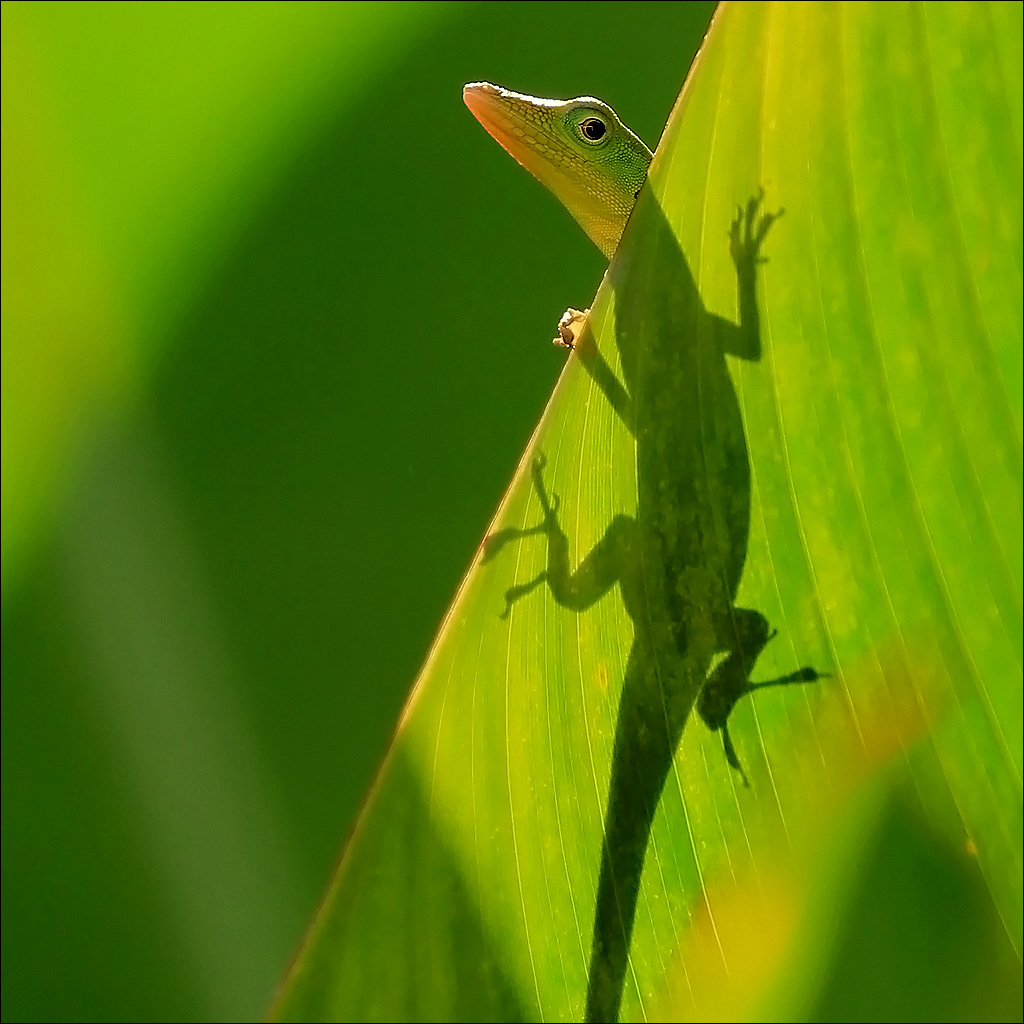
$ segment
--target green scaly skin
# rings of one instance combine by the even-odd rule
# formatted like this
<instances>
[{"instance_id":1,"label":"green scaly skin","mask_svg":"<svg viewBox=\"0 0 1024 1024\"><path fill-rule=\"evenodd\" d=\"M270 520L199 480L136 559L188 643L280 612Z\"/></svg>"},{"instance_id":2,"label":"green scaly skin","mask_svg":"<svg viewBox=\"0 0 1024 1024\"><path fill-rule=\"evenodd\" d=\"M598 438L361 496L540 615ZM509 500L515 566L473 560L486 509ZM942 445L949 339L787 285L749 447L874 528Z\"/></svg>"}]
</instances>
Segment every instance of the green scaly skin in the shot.
<instances>
[{"instance_id":1,"label":"green scaly skin","mask_svg":"<svg viewBox=\"0 0 1024 1024\"><path fill-rule=\"evenodd\" d=\"M637 197L645 181L653 153L617 116L607 104L590 96L561 101L523 95L483 82L467 84L462 91L465 103L480 123L515 159L555 194L606 257L610 259L618 244Z\"/></svg>"}]
</instances>

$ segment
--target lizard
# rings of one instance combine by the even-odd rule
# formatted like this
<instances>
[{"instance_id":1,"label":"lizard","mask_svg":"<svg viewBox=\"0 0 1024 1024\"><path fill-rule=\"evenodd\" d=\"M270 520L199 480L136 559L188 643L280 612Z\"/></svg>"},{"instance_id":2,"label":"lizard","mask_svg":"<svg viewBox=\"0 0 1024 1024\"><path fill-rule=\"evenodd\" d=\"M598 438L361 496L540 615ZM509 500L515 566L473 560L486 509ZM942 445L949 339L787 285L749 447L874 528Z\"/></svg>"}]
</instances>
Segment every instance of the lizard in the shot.
<instances>
[{"instance_id":1,"label":"lizard","mask_svg":"<svg viewBox=\"0 0 1024 1024\"><path fill-rule=\"evenodd\" d=\"M653 155L641 139L622 123L610 106L593 96L561 101L529 96L481 81L464 86L464 102L480 123L502 147L554 194L604 255L611 260L647 174ZM572 349L590 311L570 308L560 318L554 343Z\"/></svg>"},{"instance_id":2,"label":"lizard","mask_svg":"<svg viewBox=\"0 0 1024 1024\"><path fill-rule=\"evenodd\" d=\"M568 538L558 519L559 500L545 489L543 454L535 459L531 475L543 516L538 526L500 530L485 540L485 561L493 559L508 542L543 534L548 542L547 568L535 579L507 589L505 617L515 602L543 583L561 606L582 613L616 584L635 629L617 716L599 873L585 1012L586 1021L616 1020L619 1010L644 859L652 822L685 724L693 708L710 729L721 732L726 762L749 785L728 730L728 718L740 699L763 687L816 681L824 676L809 665L776 679L755 683L749 679L757 658L775 634L760 611L736 607L736 596L747 550L750 509L750 466L743 425L725 356L759 361L761 348L755 285L762 244L779 213L761 212L761 194L739 207L729 229L730 251L737 272L739 325L706 311L681 249L651 190L643 188L653 154L606 103L589 96L562 101L536 98L480 82L465 86L464 101L488 133L559 198L599 249L611 260L631 214L646 221L645 247L626 248L610 269L612 288L634 296L617 315L615 330L623 382L604 358L591 335L587 311L567 310L555 341L571 349L636 439L638 501L635 516L616 515L601 539L572 572ZM634 301L641 289L648 303Z\"/></svg>"}]
</instances>

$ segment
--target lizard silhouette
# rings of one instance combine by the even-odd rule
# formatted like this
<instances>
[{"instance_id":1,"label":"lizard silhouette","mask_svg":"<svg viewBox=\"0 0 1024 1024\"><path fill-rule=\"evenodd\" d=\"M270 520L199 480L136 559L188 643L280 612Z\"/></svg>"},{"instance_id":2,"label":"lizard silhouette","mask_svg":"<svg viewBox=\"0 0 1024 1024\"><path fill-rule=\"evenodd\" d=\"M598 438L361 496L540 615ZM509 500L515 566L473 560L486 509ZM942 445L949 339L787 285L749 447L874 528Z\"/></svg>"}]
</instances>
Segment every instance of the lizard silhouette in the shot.
<instances>
[{"instance_id":1,"label":"lizard silhouette","mask_svg":"<svg viewBox=\"0 0 1024 1024\"><path fill-rule=\"evenodd\" d=\"M622 246L609 271L614 292L630 295L628 303L617 303L615 335L624 380L618 379L585 326L574 349L584 367L635 437L638 493L636 516L616 515L601 539L572 572L568 538L558 519L558 498L545 490L543 454L535 460L531 474L544 517L536 527L504 529L488 538L484 559L492 559L508 542L535 535L547 536L547 567L537 578L507 590L505 616L515 602L545 583L558 604L582 613L616 584L635 629L618 711L604 827L586 1001L586 1021L614 1021L618 1017L644 859L654 815L686 721L694 707L708 727L722 732L725 757L748 784L727 728L734 704L758 687L815 681L823 675L809 666L769 682L750 683L750 671L773 633L761 612L734 606L747 551L750 510L750 465L742 418L725 355L758 362L762 351L755 285L762 244L779 213L762 212L760 194L738 209L728 234L737 276L739 325L707 312L677 240L650 190L643 190L633 214L645 232L645 246Z\"/></svg>"}]
</instances>

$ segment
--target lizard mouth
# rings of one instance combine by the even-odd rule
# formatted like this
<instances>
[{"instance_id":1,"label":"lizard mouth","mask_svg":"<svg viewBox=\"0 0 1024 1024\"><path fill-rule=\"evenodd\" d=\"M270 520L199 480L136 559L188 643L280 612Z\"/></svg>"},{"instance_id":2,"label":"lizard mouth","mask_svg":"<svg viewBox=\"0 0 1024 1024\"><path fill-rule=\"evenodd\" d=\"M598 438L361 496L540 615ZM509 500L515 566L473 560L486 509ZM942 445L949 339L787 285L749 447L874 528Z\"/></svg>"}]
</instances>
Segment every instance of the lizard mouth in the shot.
<instances>
[{"instance_id":1,"label":"lizard mouth","mask_svg":"<svg viewBox=\"0 0 1024 1024\"><path fill-rule=\"evenodd\" d=\"M572 101L532 97L501 88L485 82L467 84L463 90L464 102L474 116L491 136L521 165L558 198L606 256L611 257L633 204L623 205L613 196L612 208L608 210L594 198L610 191L600 173L591 166L591 153L585 157L571 146L565 137L564 113L573 104L585 103L603 107L601 102L585 96Z\"/></svg>"},{"instance_id":2,"label":"lizard mouth","mask_svg":"<svg viewBox=\"0 0 1024 1024\"><path fill-rule=\"evenodd\" d=\"M491 136L519 163L543 183L554 190L557 177L551 157L558 147L543 121L544 113L539 108L543 106L562 106L562 101L539 101L522 95L484 82L466 84L463 90L464 102L473 115Z\"/></svg>"}]
</instances>

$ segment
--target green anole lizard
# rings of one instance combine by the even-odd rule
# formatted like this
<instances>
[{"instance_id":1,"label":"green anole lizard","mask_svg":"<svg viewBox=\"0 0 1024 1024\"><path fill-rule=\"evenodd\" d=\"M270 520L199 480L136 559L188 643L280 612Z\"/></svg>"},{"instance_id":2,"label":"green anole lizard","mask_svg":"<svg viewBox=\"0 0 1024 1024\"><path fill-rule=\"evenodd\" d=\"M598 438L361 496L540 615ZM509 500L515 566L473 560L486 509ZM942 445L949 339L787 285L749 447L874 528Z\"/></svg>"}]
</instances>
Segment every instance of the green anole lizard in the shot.
<instances>
[{"instance_id":1,"label":"green anole lizard","mask_svg":"<svg viewBox=\"0 0 1024 1024\"><path fill-rule=\"evenodd\" d=\"M743 425L724 355L757 362L761 355L755 280L761 245L777 214L759 214L759 196L739 210L730 230L730 249L738 273L739 325L707 312L673 234L651 193L642 189L653 155L605 103L588 96L561 102L525 96L482 82L464 87L466 105L501 145L555 194L606 256L612 257L635 206L645 219L645 246L612 265L612 286L631 297L615 317L622 382L593 343L585 313L568 310L559 325L560 342L575 350L587 371L636 438L638 499L636 516L616 515L601 540L571 573L568 539L558 520L558 501L545 490L542 455L534 463L532 477L545 519L535 528L509 528L487 538L487 561L508 542L539 533L548 537L548 568L534 580L508 589L507 606L545 582L557 603L580 613L616 584L635 628L618 713L598 887L585 1019L616 1020L622 993L639 885L651 825L685 722L694 707L709 729L721 731L727 762L748 784L726 724L738 700L760 687L818 680L822 675L809 666L765 683L749 682L756 659L774 634L762 613L734 605L749 533L750 469Z\"/></svg>"},{"instance_id":2,"label":"green anole lizard","mask_svg":"<svg viewBox=\"0 0 1024 1024\"><path fill-rule=\"evenodd\" d=\"M646 177L653 154L638 136L622 123L610 106L591 96L562 101L527 96L484 82L467 84L462 92L466 105L492 137L556 196L606 257L612 258ZM582 332L587 313L569 307L560 319L555 343L571 349Z\"/></svg>"}]
</instances>

